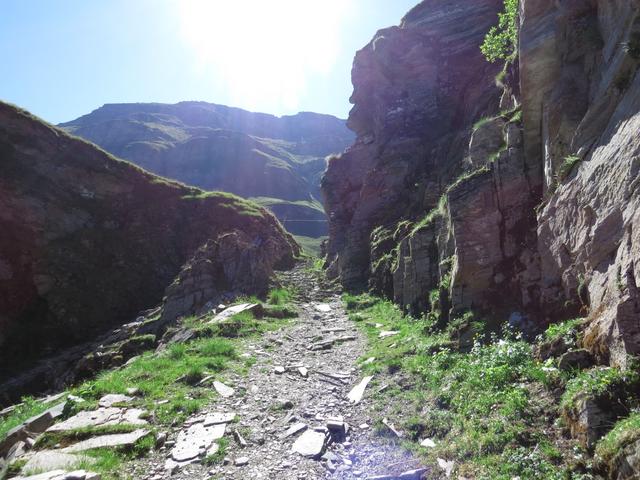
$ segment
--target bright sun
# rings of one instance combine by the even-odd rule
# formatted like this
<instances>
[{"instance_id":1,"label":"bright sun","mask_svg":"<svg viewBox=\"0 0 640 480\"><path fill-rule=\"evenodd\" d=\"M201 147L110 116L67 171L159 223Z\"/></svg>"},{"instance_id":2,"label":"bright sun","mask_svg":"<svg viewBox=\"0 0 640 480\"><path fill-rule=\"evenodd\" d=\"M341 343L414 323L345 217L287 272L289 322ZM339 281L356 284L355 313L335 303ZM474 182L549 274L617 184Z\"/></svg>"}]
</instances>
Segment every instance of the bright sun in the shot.
<instances>
[{"instance_id":1,"label":"bright sun","mask_svg":"<svg viewBox=\"0 0 640 480\"><path fill-rule=\"evenodd\" d=\"M196 57L197 65L203 74L215 75L217 80L223 79L233 104L251 108L271 108L275 111L294 111L298 106L299 100L306 90L308 79L313 75L327 75L334 65L339 52L341 27L351 9L351 0L324 0L320 2L313 0L183 0L178 3L181 31L185 41Z\"/></svg>"}]
</instances>

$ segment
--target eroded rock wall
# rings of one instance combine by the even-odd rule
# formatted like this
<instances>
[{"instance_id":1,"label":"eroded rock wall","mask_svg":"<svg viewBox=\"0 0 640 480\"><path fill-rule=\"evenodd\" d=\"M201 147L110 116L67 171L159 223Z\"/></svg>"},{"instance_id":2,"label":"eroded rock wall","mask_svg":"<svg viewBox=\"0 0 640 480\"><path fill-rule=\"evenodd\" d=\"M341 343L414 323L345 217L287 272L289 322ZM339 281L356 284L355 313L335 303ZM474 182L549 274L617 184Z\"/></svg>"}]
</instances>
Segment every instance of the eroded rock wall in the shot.
<instances>
[{"instance_id":1,"label":"eroded rock wall","mask_svg":"<svg viewBox=\"0 0 640 480\"><path fill-rule=\"evenodd\" d=\"M379 31L368 45L356 54L352 76L354 91L351 101L354 105L347 124L357 135L356 143L341 156L330 161L323 183L326 210L330 218L329 271L350 288L365 288L369 277L371 257L370 234L379 225L394 227L400 220L424 215L436 205L445 188L460 171L470 132L466 128L483 114L497 110L499 91L491 84L499 68L484 61L478 47L490 26L494 24L501 0L477 0L472 2L425 1L409 12L400 25Z\"/></svg>"},{"instance_id":2,"label":"eroded rock wall","mask_svg":"<svg viewBox=\"0 0 640 480\"><path fill-rule=\"evenodd\" d=\"M328 267L350 289L368 285L418 314L433 308L429 299L439 292L444 316L473 310L497 325L508 321L534 333L550 323L582 315L590 319L585 344L600 362L625 365L629 355L640 354L640 299L638 295L638 192L640 121L640 3L636 0L586 0L576 1L522 0L520 4L520 37L517 58L494 83L495 69L483 59L478 49L487 30L495 23L503 2L454 2L424 1L407 15L400 26L381 31L356 57L353 71L354 95L349 125L359 135L355 145L330 163L323 186L331 221ZM467 25L464 17L473 18L473 27Z\"/></svg>"}]
</instances>

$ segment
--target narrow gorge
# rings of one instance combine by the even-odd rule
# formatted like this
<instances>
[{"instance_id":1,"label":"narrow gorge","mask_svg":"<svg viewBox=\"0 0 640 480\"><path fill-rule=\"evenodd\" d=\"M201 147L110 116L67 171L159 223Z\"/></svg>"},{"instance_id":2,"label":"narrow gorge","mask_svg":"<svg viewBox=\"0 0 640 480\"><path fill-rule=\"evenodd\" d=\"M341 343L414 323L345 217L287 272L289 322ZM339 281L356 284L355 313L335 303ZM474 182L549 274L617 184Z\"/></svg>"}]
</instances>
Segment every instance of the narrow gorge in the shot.
<instances>
[{"instance_id":1,"label":"narrow gorge","mask_svg":"<svg viewBox=\"0 0 640 480\"><path fill-rule=\"evenodd\" d=\"M277 116L201 101L170 103L108 103L74 120L53 125L6 101L0 106L0 480L326 479L353 480L640 480L640 0L422 0L395 25L379 30L353 57L349 119L311 112ZM313 27L285 17L291 32L275 32L282 5L247 11L245 20L257 33L256 11L275 26L265 34L209 48L244 54L219 72L261 70L251 94L264 92L285 64L251 56L282 34L281 50ZM305 51L309 58L335 50L343 40L326 17L316 21L327 23L321 49ZM321 8L354 23L349 34L359 35L354 13L365 8L356 0L345 7L330 2ZM304 91L301 72L292 73L282 86L287 101ZM231 11L220 2L206 11L223 16ZM390 7L371 3L360 14L373 14ZM327 101L328 82L314 94Z\"/></svg>"}]
</instances>

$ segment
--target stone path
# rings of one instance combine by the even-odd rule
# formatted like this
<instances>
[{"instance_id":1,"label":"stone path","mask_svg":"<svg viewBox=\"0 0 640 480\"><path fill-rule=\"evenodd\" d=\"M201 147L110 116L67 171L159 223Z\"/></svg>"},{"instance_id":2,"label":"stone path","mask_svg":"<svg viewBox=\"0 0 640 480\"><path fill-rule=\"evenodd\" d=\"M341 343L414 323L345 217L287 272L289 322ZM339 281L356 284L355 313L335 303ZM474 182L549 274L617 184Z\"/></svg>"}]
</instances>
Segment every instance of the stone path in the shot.
<instances>
[{"instance_id":1,"label":"stone path","mask_svg":"<svg viewBox=\"0 0 640 480\"><path fill-rule=\"evenodd\" d=\"M168 465L174 472L171 478L179 479L362 479L418 479L422 477L419 463L401 448L391 446L374 434L373 428L376 418L372 412L367 384L370 379L363 376L355 363L365 351L366 341L364 336L348 318L339 296L323 292L312 274L298 268L283 275L282 282L297 287L301 298L297 304L299 317L292 326L247 344L245 354L257 360L246 377L236 377L229 384L237 393L227 398L219 397L215 403L189 421L179 433L170 435L167 446L131 467L131 473L136 478L157 480L169 477ZM209 466L196 462L177 468L172 453L175 439L209 416L235 412L237 423L227 423L225 435L229 440L225 463Z\"/></svg>"},{"instance_id":2,"label":"stone path","mask_svg":"<svg viewBox=\"0 0 640 480\"><path fill-rule=\"evenodd\" d=\"M255 363L246 376L235 375L213 385L218 393L215 402L174 429L159 435L157 449L144 458L126 465L126 473L133 479L158 480L169 478L177 479L374 479L378 480L439 478L439 472L427 471L406 451L375 435L373 426L379 419L373 412L372 396L376 391L371 377L363 375L355 362L365 353L366 339L347 316L339 295L321 287L315 276L301 266L282 275L282 283L295 287L299 293L296 305L299 315L288 327L245 343L242 356L255 358ZM63 422L54 423L54 418L46 417L41 430L57 431L89 425L139 424L140 428L132 433L108 435L83 441L59 450L43 452L38 460L49 462L52 470L63 468L73 456L102 442L101 446L131 444L149 432L141 410L116 405L126 404L130 398L122 395L106 395L100 402L100 407L95 412L83 412ZM52 471L45 479L98 478L84 472L63 474ZM219 455L221 441L227 443L224 460L208 465L204 458ZM387 422L387 428L393 432L395 427Z\"/></svg>"}]
</instances>

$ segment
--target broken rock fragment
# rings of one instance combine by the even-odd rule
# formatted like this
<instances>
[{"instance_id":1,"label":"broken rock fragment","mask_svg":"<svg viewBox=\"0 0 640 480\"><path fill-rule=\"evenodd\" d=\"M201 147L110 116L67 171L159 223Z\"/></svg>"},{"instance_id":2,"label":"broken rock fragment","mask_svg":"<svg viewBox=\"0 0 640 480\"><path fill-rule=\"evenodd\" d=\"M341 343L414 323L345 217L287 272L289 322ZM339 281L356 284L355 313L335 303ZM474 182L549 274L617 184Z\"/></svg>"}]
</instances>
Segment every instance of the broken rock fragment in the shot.
<instances>
[{"instance_id":1,"label":"broken rock fragment","mask_svg":"<svg viewBox=\"0 0 640 480\"><path fill-rule=\"evenodd\" d=\"M214 381L213 386L217 393L223 397L226 398L230 397L234 395L235 391L234 389L228 386L223 383L218 381Z\"/></svg>"},{"instance_id":2,"label":"broken rock fragment","mask_svg":"<svg viewBox=\"0 0 640 480\"><path fill-rule=\"evenodd\" d=\"M358 404L362 399L366 388L369 383L373 378L373 376L367 376L362 379L360 383L355 386L349 393L347 397L350 402L354 404Z\"/></svg>"},{"instance_id":3,"label":"broken rock fragment","mask_svg":"<svg viewBox=\"0 0 640 480\"><path fill-rule=\"evenodd\" d=\"M326 447L327 441L327 437L326 433L313 430L307 430L295 441L292 447L292 451L298 453L303 456L309 458L317 458L321 456Z\"/></svg>"}]
</instances>

